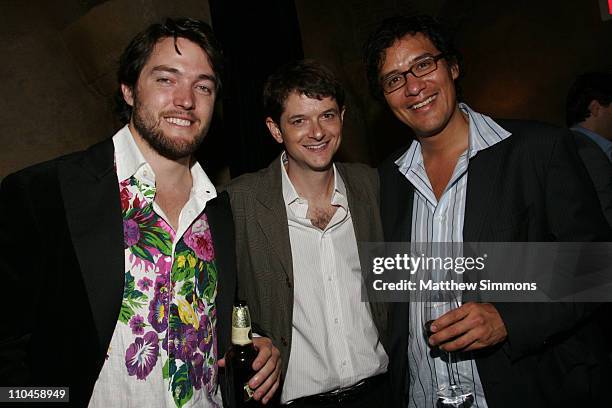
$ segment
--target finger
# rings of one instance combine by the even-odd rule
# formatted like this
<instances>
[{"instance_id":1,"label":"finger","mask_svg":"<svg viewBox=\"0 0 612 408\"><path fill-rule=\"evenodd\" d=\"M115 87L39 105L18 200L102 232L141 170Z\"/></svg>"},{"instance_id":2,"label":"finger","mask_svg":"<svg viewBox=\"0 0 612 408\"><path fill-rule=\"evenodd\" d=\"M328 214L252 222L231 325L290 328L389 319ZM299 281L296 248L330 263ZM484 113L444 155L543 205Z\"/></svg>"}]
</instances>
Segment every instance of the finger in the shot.
<instances>
[{"instance_id":1,"label":"finger","mask_svg":"<svg viewBox=\"0 0 612 408\"><path fill-rule=\"evenodd\" d=\"M464 351L472 351L481 349L489 346L489 345L477 340L478 341L476 341L464 349Z\"/></svg>"},{"instance_id":2,"label":"finger","mask_svg":"<svg viewBox=\"0 0 612 408\"><path fill-rule=\"evenodd\" d=\"M438 332L462 319L469 313L469 309L466 304L456 309L450 311L446 313L434 321L431 327L432 332Z\"/></svg>"},{"instance_id":3,"label":"finger","mask_svg":"<svg viewBox=\"0 0 612 408\"><path fill-rule=\"evenodd\" d=\"M463 350L478 341L478 337L477 330L471 330L452 340L442 344L438 347L443 350L447 352L452 352L456 351Z\"/></svg>"},{"instance_id":4,"label":"finger","mask_svg":"<svg viewBox=\"0 0 612 408\"><path fill-rule=\"evenodd\" d=\"M225 366L225 358L222 358L218 360L218 366L222 368L226 367Z\"/></svg>"},{"instance_id":5,"label":"finger","mask_svg":"<svg viewBox=\"0 0 612 408\"><path fill-rule=\"evenodd\" d=\"M257 392L262 391L263 398L262 401L267 402L273 396L277 388L280 380L280 360L274 370L274 371L258 389Z\"/></svg>"},{"instance_id":6,"label":"finger","mask_svg":"<svg viewBox=\"0 0 612 408\"><path fill-rule=\"evenodd\" d=\"M258 355L253 362L252 366L253 370L257 371L261 369L272 355L272 342L267 338L260 337L256 338L253 338L253 343L255 347L258 351Z\"/></svg>"},{"instance_id":7,"label":"finger","mask_svg":"<svg viewBox=\"0 0 612 408\"><path fill-rule=\"evenodd\" d=\"M458 321L433 334L429 339L429 344L434 346L451 341L453 341L457 338L464 335L471 330L475 328L474 321L468 316Z\"/></svg>"},{"instance_id":8,"label":"finger","mask_svg":"<svg viewBox=\"0 0 612 408\"><path fill-rule=\"evenodd\" d=\"M262 368L258 370L254 376L249 380L249 386L251 389L255 389L261 386L270 375L275 371L277 365L278 359L277 355L276 357L269 358L265 363ZM260 395L261 396L263 395L263 391Z\"/></svg>"},{"instance_id":9,"label":"finger","mask_svg":"<svg viewBox=\"0 0 612 408\"><path fill-rule=\"evenodd\" d=\"M278 390L279 384L279 380L277 380L273 385L266 395L262 400L263 405L264 404L267 404L274 395L277 390Z\"/></svg>"}]
</instances>

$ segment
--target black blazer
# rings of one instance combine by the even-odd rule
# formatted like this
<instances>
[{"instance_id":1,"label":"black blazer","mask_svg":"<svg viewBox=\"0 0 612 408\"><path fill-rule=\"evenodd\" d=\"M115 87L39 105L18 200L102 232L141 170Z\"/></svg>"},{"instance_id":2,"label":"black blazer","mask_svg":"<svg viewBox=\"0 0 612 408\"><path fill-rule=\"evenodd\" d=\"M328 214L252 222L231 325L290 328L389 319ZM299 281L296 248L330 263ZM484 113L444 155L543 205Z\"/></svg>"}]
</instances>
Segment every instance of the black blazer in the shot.
<instances>
[{"instance_id":1,"label":"black blazer","mask_svg":"<svg viewBox=\"0 0 612 408\"><path fill-rule=\"evenodd\" d=\"M123 229L118 183L114 166L113 141L109 139L86 150L31 167L6 177L0 188L0 269L3 291L0 302L3 317L0 326L0 385L41 385L70 387L70 400L72 406L87 406L100 371L117 321L123 294L125 269L124 262ZM236 285L234 234L233 222L227 194L222 194L207 203L206 211L212 233L219 270L217 304L217 325L219 356L223 355L230 341L231 311Z\"/></svg>"},{"instance_id":2,"label":"black blazer","mask_svg":"<svg viewBox=\"0 0 612 408\"><path fill-rule=\"evenodd\" d=\"M465 217L463 236L465 242L610 241L612 234L601 212L595 193L577 153L570 134L565 130L539 123L518 121L497 121L501 126L512 133L510 137L478 153L469 163ZM561 304L496 303L497 308L508 329L508 339L503 343L475 353L476 362L489 407L589 406L600 400L609 383L610 365L604 351L604 338L592 319L592 314L597 305ZM381 214L386 241L410 241L413 194L412 186L394 163L403 151L389 158L379 169L381 188ZM396 406L406 407L404 391L407 372L408 303L394 303L390 311L390 373Z\"/></svg>"},{"instance_id":3,"label":"black blazer","mask_svg":"<svg viewBox=\"0 0 612 408\"><path fill-rule=\"evenodd\" d=\"M584 134L578 131L572 131L579 155L585 166L596 190L603 212L610 226L612 226L612 164L606 155L602 150L594 141Z\"/></svg>"}]
</instances>

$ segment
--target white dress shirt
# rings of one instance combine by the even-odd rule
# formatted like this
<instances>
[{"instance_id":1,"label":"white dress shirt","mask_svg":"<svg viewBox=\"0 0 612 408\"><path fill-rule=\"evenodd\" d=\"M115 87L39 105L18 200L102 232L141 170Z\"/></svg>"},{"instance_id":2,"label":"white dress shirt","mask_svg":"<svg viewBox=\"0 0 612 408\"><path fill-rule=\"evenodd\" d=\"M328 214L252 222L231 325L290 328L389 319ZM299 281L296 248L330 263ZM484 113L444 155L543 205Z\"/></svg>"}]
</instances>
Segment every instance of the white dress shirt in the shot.
<instances>
[{"instance_id":1,"label":"white dress shirt","mask_svg":"<svg viewBox=\"0 0 612 408\"><path fill-rule=\"evenodd\" d=\"M386 372L388 360L373 322L369 304L361 301L362 276L355 235L348 202L345 184L334 167L334 190L331 202L337 209L328 225L322 230L314 226L307 217L308 201L298 195L288 176L285 167L281 165L283 196L286 207L293 263L294 295L291 350L286 377L281 397L283 403L299 398L353 385L362 379ZM280 160L285 160L285 153Z\"/></svg>"}]
</instances>

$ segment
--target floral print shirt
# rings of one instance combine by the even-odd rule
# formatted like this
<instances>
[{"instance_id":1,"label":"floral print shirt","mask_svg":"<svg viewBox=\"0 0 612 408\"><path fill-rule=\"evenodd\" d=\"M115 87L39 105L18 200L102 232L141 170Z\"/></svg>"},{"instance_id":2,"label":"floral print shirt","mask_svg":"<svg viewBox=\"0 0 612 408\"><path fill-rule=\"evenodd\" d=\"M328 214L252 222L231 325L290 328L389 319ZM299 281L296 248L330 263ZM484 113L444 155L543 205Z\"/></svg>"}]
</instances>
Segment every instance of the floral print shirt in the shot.
<instances>
[{"instance_id":1,"label":"floral print shirt","mask_svg":"<svg viewBox=\"0 0 612 408\"><path fill-rule=\"evenodd\" d=\"M217 273L213 243L206 215L203 211L207 201L217 195L214 187L198 164L192 166L193 187L190 198L180 214L178 231L174 231L162 211L155 202L155 175L144 159L126 126L114 136L116 166L118 177L123 221L125 256L125 280L123 300L104 366L96 383L89 407L193 407L218 407L222 405L217 383L216 307Z\"/></svg>"}]
</instances>

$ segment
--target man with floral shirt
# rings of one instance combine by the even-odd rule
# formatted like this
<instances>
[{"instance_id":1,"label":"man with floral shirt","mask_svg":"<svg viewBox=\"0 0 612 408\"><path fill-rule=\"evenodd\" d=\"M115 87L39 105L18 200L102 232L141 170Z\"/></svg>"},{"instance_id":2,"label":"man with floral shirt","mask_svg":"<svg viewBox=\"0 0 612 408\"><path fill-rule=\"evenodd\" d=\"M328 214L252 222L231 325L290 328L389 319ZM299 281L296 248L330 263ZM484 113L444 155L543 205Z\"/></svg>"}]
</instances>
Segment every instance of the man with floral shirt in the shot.
<instances>
[{"instance_id":1,"label":"man with floral shirt","mask_svg":"<svg viewBox=\"0 0 612 408\"><path fill-rule=\"evenodd\" d=\"M232 217L226 193L219 195L193 155L208 130L220 84L221 54L208 24L192 19L167 20L162 24L154 24L134 38L121 57L119 71L121 118L126 124L113 138L80 152L20 171L3 180L0 198L0 244L3 249L0 266L7 294L1 298L5 319L0 336L0 385L70 386L70 401L76 406L105 407L141 406L152 407L217 407L222 405L218 367L224 365L223 354L229 343L231 309L235 293L235 260ZM259 353L252 367L258 372L249 382L256 398L266 403L279 385L279 352L266 337L254 340Z\"/></svg>"}]
</instances>

